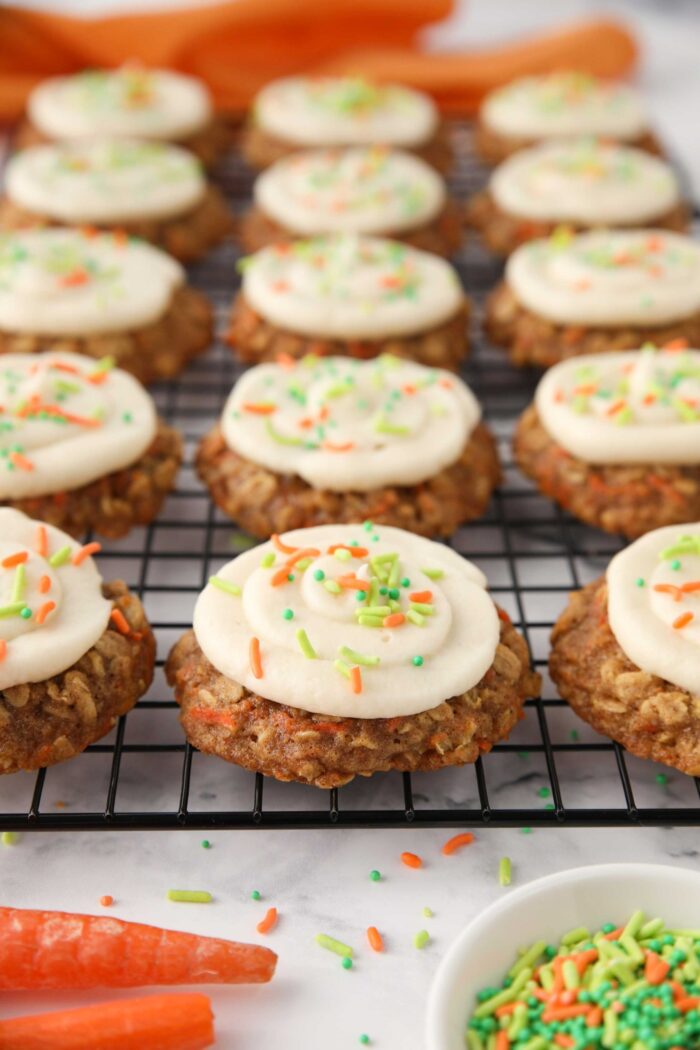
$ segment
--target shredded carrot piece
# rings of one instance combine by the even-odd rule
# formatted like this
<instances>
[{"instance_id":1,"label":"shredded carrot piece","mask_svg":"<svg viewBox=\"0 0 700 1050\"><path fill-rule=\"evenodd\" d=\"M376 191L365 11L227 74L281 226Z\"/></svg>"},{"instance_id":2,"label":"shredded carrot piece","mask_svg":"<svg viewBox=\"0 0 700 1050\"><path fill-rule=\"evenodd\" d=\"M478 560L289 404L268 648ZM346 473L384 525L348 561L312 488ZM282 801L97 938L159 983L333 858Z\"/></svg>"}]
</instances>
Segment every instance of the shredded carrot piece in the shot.
<instances>
[{"instance_id":1,"label":"shredded carrot piece","mask_svg":"<svg viewBox=\"0 0 700 1050\"><path fill-rule=\"evenodd\" d=\"M271 538L271 542L274 548L281 553L290 555L295 553L300 548L289 546L283 543L278 534L272 534Z\"/></svg>"},{"instance_id":2,"label":"shredded carrot piece","mask_svg":"<svg viewBox=\"0 0 700 1050\"><path fill-rule=\"evenodd\" d=\"M250 642L249 653L251 669L254 677L259 679L263 677L263 670L260 649L260 643L258 637L253 637Z\"/></svg>"},{"instance_id":3,"label":"shredded carrot piece","mask_svg":"<svg viewBox=\"0 0 700 1050\"><path fill-rule=\"evenodd\" d=\"M82 564L86 559L101 550L101 544L97 542L93 542L83 546L79 551L75 553L72 559L73 565L78 566Z\"/></svg>"},{"instance_id":4,"label":"shredded carrot piece","mask_svg":"<svg viewBox=\"0 0 700 1050\"><path fill-rule=\"evenodd\" d=\"M48 601L40 607L36 614L36 623L40 626L44 623L47 617L56 607L56 603L53 601Z\"/></svg>"},{"instance_id":5,"label":"shredded carrot piece","mask_svg":"<svg viewBox=\"0 0 700 1050\"><path fill-rule=\"evenodd\" d=\"M676 629L680 629L688 625L694 618L694 612L687 611L674 620L672 626Z\"/></svg>"},{"instance_id":6,"label":"shredded carrot piece","mask_svg":"<svg viewBox=\"0 0 700 1050\"><path fill-rule=\"evenodd\" d=\"M278 915L276 907L270 907L268 910L264 918L258 923L256 928L259 933L264 934L269 932L276 924Z\"/></svg>"},{"instance_id":7,"label":"shredded carrot piece","mask_svg":"<svg viewBox=\"0 0 700 1050\"><path fill-rule=\"evenodd\" d=\"M384 951L384 943L381 935L375 927L369 927L366 932L367 934L367 939L370 946L375 952L380 952Z\"/></svg>"},{"instance_id":8,"label":"shredded carrot piece","mask_svg":"<svg viewBox=\"0 0 700 1050\"><path fill-rule=\"evenodd\" d=\"M111 613L110 617L116 628L122 635L129 635L131 630L130 626L121 610L114 608Z\"/></svg>"},{"instance_id":9,"label":"shredded carrot piece","mask_svg":"<svg viewBox=\"0 0 700 1050\"><path fill-rule=\"evenodd\" d=\"M12 568L24 563L27 561L28 555L26 551L23 551L7 557L1 563L3 568Z\"/></svg>"},{"instance_id":10,"label":"shredded carrot piece","mask_svg":"<svg viewBox=\"0 0 700 1050\"><path fill-rule=\"evenodd\" d=\"M404 614L398 612L389 615L384 618L382 624L384 627L393 628L400 626L405 623L405 618Z\"/></svg>"},{"instance_id":11,"label":"shredded carrot piece","mask_svg":"<svg viewBox=\"0 0 700 1050\"><path fill-rule=\"evenodd\" d=\"M424 603L432 601L433 596L432 591L426 590L427 591L415 592L411 593L409 596L410 601Z\"/></svg>"},{"instance_id":12,"label":"shredded carrot piece","mask_svg":"<svg viewBox=\"0 0 700 1050\"><path fill-rule=\"evenodd\" d=\"M46 557L48 549L48 543L46 529L44 525L38 524L36 531L36 537L35 542L37 554L42 557Z\"/></svg>"},{"instance_id":13,"label":"shredded carrot piece","mask_svg":"<svg viewBox=\"0 0 700 1050\"><path fill-rule=\"evenodd\" d=\"M355 547L344 544L334 544L329 547L327 551L328 554L334 554L336 551L341 549L346 550L355 558L362 558L368 555L369 552L367 548L361 547Z\"/></svg>"},{"instance_id":14,"label":"shredded carrot piece","mask_svg":"<svg viewBox=\"0 0 700 1050\"><path fill-rule=\"evenodd\" d=\"M450 855L462 847L472 844L474 840L474 835L471 833L462 833L454 836L445 843L442 848L442 853L445 855Z\"/></svg>"},{"instance_id":15,"label":"shredded carrot piece","mask_svg":"<svg viewBox=\"0 0 700 1050\"><path fill-rule=\"evenodd\" d=\"M248 413L260 415L269 415L275 412L277 406L273 404L255 403L245 402L242 407Z\"/></svg>"},{"instance_id":16,"label":"shredded carrot piece","mask_svg":"<svg viewBox=\"0 0 700 1050\"><path fill-rule=\"evenodd\" d=\"M358 695L362 693L362 681L361 672L359 666L353 666L350 671L350 684L353 693Z\"/></svg>"},{"instance_id":17,"label":"shredded carrot piece","mask_svg":"<svg viewBox=\"0 0 700 1050\"><path fill-rule=\"evenodd\" d=\"M404 865L416 869L422 867L423 862L420 856L410 852L403 852L400 859Z\"/></svg>"}]
</instances>

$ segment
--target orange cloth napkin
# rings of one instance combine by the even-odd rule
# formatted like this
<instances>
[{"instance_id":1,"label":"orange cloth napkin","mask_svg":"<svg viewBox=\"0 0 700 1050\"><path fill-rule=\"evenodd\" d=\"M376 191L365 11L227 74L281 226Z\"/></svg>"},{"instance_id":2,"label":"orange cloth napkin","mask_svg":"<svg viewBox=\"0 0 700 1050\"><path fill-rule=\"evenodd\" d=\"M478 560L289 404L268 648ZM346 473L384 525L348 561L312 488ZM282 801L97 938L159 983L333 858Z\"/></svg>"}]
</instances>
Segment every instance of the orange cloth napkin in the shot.
<instances>
[{"instance_id":1,"label":"orange cloth napkin","mask_svg":"<svg viewBox=\"0 0 700 1050\"><path fill-rule=\"evenodd\" d=\"M148 66L170 67L204 78L220 108L241 111L266 81L293 72L360 74L376 80L396 80L430 91L445 110L473 113L486 91L516 76L569 68L607 77L623 76L632 68L636 57L635 40L623 26L611 20L592 20L502 47L447 53L427 53L419 49L417 38L420 29L449 15L453 0L231 0L216 5L91 19L0 7L0 120L13 120L20 114L29 89L42 78L90 67L110 67L135 59Z\"/></svg>"}]
</instances>

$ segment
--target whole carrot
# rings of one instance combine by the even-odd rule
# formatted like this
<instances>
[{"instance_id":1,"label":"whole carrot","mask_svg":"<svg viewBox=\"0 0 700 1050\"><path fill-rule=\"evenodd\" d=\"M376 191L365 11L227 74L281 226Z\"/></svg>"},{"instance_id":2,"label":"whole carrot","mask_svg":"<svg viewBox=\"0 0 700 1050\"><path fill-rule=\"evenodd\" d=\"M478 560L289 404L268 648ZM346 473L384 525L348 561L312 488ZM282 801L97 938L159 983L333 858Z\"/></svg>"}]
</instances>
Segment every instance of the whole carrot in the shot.
<instances>
[{"instance_id":1,"label":"whole carrot","mask_svg":"<svg viewBox=\"0 0 700 1050\"><path fill-rule=\"evenodd\" d=\"M143 998L121 1000L74 1009L9 1019L0 1021L0 1048L6 1050L134 1050L202 1050L213 1045L215 1038L210 1000L205 994L169 994Z\"/></svg>"},{"instance_id":2,"label":"whole carrot","mask_svg":"<svg viewBox=\"0 0 700 1050\"><path fill-rule=\"evenodd\" d=\"M140 987L150 985L264 983L273 977L277 959L275 953L265 947L168 930L109 917L23 909L0 908L0 990L76 989Z\"/></svg>"}]
</instances>

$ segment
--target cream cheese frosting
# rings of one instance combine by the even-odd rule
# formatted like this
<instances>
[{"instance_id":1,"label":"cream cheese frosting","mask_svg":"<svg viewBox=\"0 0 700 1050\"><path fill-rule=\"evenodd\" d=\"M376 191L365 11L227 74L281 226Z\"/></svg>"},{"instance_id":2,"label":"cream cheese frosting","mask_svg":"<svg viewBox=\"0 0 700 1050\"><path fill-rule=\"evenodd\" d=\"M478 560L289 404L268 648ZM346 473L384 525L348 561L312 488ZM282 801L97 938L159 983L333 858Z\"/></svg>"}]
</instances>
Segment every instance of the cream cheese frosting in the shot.
<instances>
[{"instance_id":1,"label":"cream cheese frosting","mask_svg":"<svg viewBox=\"0 0 700 1050\"><path fill-rule=\"evenodd\" d=\"M541 139L552 137L592 135L630 141L639 138L647 129L647 118L641 95L630 86L601 80L586 74L575 72L557 72L551 74L518 79L489 94L482 105L480 116L485 126L500 135L522 139Z\"/></svg>"},{"instance_id":2,"label":"cream cheese frosting","mask_svg":"<svg viewBox=\"0 0 700 1050\"><path fill-rule=\"evenodd\" d=\"M6 167L5 182L7 196L17 205L37 214L68 224L95 223L106 224L179 216L193 210L205 194L206 184L198 159L181 148L164 143L117 139L94 140L57 143L29 148L11 158Z\"/></svg>"},{"instance_id":3,"label":"cream cheese frosting","mask_svg":"<svg viewBox=\"0 0 700 1050\"><path fill-rule=\"evenodd\" d=\"M506 268L506 280L520 304L534 313L559 324L578 324L588 326L659 326L691 316L700 309L700 246L689 238L662 230L590 231L573 236L563 231L556 231L552 237L523 244L510 256Z\"/></svg>"},{"instance_id":4,"label":"cream cheese frosting","mask_svg":"<svg viewBox=\"0 0 700 1050\"><path fill-rule=\"evenodd\" d=\"M94 645L107 628L112 606L102 595L101 578L90 554L92 547L85 548L55 527L39 523L12 509L0 507L0 691L19 685L44 681L67 670Z\"/></svg>"},{"instance_id":5,"label":"cream cheese frosting","mask_svg":"<svg viewBox=\"0 0 700 1050\"><path fill-rule=\"evenodd\" d=\"M255 202L265 215L296 235L306 237L341 232L364 234L395 233L419 227L433 220L444 207L446 196L444 181L430 166L413 154L376 147L359 147L345 150L319 150L296 153L277 161L257 178L254 188Z\"/></svg>"},{"instance_id":6,"label":"cream cheese frosting","mask_svg":"<svg viewBox=\"0 0 700 1050\"><path fill-rule=\"evenodd\" d=\"M388 336L411 335L440 325L455 315L463 304L464 298L456 271L443 259L400 243L378 238L338 235L333 237L276 245L261 251L245 260L242 287L245 298L255 311L278 327L302 334L327 338L379 340Z\"/></svg>"},{"instance_id":7,"label":"cream cheese frosting","mask_svg":"<svg viewBox=\"0 0 700 1050\"><path fill-rule=\"evenodd\" d=\"M99 137L131 137L155 139L183 139L202 129L212 118L212 104L206 88L198 79L166 70L148 70L131 65L114 70L91 70L70 76L50 78L40 83L30 94L27 106L30 120L41 133L52 139L83 139Z\"/></svg>"},{"instance_id":8,"label":"cream cheese frosting","mask_svg":"<svg viewBox=\"0 0 700 1050\"><path fill-rule=\"evenodd\" d=\"M438 125L438 114L434 103L426 94L395 84L372 84L360 78L304 77L280 78L267 85L258 95L255 104L255 119L259 126L273 136L303 146L314 147L383 144L389 146L408 147L422 145L432 137Z\"/></svg>"},{"instance_id":9,"label":"cream cheese frosting","mask_svg":"<svg viewBox=\"0 0 700 1050\"><path fill-rule=\"evenodd\" d=\"M510 214L536 220L563 222L569 221L583 225L619 225L648 223L671 210L679 202L679 188L675 174L668 164L646 152L631 147L607 144L589 138L569 141L549 142L516 152L504 161L492 174L489 187L493 199L502 210Z\"/></svg>"},{"instance_id":10,"label":"cream cheese frosting","mask_svg":"<svg viewBox=\"0 0 700 1050\"><path fill-rule=\"evenodd\" d=\"M0 361L0 500L16 500L72 490L136 462L151 444L156 433L157 417L152 398L131 375L111 367L110 360L99 361L72 353L49 352L36 355L4 354Z\"/></svg>"},{"instance_id":11,"label":"cream cheese frosting","mask_svg":"<svg viewBox=\"0 0 700 1050\"><path fill-rule=\"evenodd\" d=\"M608 618L612 632L627 657L642 670L660 677L700 699L700 522L687 525L665 527L646 534L614 557L607 570Z\"/></svg>"},{"instance_id":12,"label":"cream cheese frosting","mask_svg":"<svg viewBox=\"0 0 700 1050\"><path fill-rule=\"evenodd\" d=\"M453 374L383 355L373 361L361 362L343 357L307 358L294 365L263 364L247 370L235 385L222 415L222 429L227 446L243 457L277 473L296 474L314 488L337 491L369 491L385 485L414 485L435 475L458 459L481 415L479 404L467 386Z\"/></svg>"},{"instance_id":13,"label":"cream cheese frosting","mask_svg":"<svg viewBox=\"0 0 700 1050\"><path fill-rule=\"evenodd\" d=\"M548 370L538 386L535 399L538 415L544 427L557 444L584 462L603 464L700 464L700 350L658 349L650 345L638 351L581 356L561 362Z\"/></svg>"},{"instance_id":14,"label":"cream cheese frosting","mask_svg":"<svg viewBox=\"0 0 700 1050\"><path fill-rule=\"evenodd\" d=\"M0 234L0 331L55 335L84 335L138 328L158 320L169 308L175 290L184 280L184 271L170 256L154 247L118 234L101 234L68 229L44 229Z\"/></svg>"},{"instance_id":15,"label":"cream cheese frosting","mask_svg":"<svg viewBox=\"0 0 700 1050\"><path fill-rule=\"evenodd\" d=\"M476 685L493 663L500 634L497 610L485 587L486 579L477 568L448 547L391 527L375 527L369 522L363 526L331 525L293 531L244 553L220 569L196 601L193 629L203 653L220 673L267 699L318 714L343 717L386 718L411 715L430 709Z\"/></svg>"}]
</instances>

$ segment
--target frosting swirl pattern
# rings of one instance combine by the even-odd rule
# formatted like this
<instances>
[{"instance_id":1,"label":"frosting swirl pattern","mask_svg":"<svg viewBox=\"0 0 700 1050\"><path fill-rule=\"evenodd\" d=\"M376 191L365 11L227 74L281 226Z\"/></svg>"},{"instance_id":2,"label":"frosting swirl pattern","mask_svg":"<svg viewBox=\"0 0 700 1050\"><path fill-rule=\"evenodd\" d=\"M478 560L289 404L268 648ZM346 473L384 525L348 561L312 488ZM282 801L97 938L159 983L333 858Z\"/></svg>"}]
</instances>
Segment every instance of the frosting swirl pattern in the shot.
<instances>
[{"instance_id":1,"label":"frosting swirl pattern","mask_svg":"<svg viewBox=\"0 0 700 1050\"><path fill-rule=\"evenodd\" d=\"M548 221L569 221L584 225L620 225L649 222L666 213L679 202L679 189L676 177L668 164L646 152L629 147L603 144L593 139L579 139L571 141L550 142L519 151L505 160L492 174L489 187L493 199L503 211L527 218Z\"/></svg>"},{"instance_id":2,"label":"frosting swirl pattern","mask_svg":"<svg viewBox=\"0 0 700 1050\"><path fill-rule=\"evenodd\" d=\"M397 242L376 238L339 235L334 237L276 245L262 250L245 260L242 288L248 303L267 320L281 328L307 335L329 338L379 340L387 336L415 334L439 325L454 316L463 304L464 298L456 271L444 259Z\"/></svg>"},{"instance_id":3,"label":"frosting swirl pattern","mask_svg":"<svg viewBox=\"0 0 700 1050\"><path fill-rule=\"evenodd\" d=\"M493 662L499 636L497 609L485 589L485 578L479 570L448 547L391 527L376 528L369 522L362 526L322 526L294 531L248 551L223 567L200 595L194 611L194 632L204 653L219 672L265 698L309 712L341 717L388 718L426 711L476 685Z\"/></svg>"},{"instance_id":4,"label":"frosting swirl pattern","mask_svg":"<svg viewBox=\"0 0 700 1050\"><path fill-rule=\"evenodd\" d=\"M438 123L437 109L429 96L404 86L389 84L372 84L360 78L302 77L287 77L270 82L258 95L255 104L255 120L265 131L283 140L311 147L382 144L391 146L408 147L423 144L433 136Z\"/></svg>"},{"instance_id":5,"label":"frosting swirl pattern","mask_svg":"<svg viewBox=\"0 0 700 1050\"><path fill-rule=\"evenodd\" d=\"M102 597L100 576L90 554L100 545L84 547L53 526L40 524L12 509L0 507L0 690L48 679L68 669L95 644L107 627L112 604Z\"/></svg>"},{"instance_id":6,"label":"frosting swirl pattern","mask_svg":"<svg viewBox=\"0 0 700 1050\"><path fill-rule=\"evenodd\" d=\"M27 105L30 119L37 129L48 137L56 139L82 139L98 137L131 137L157 139L183 139L204 127L211 120L212 108L208 93L202 81L176 72L125 66L116 70L90 70L75 75L44 80L30 94Z\"/></svg>"},{"instance_id":7,"label":"frosting swirl pattern","mask_svg":"<svg viewBox=\"0 0 700 1050\"><path fill-rule=\"evenodd\" d=\"M472 393L458 377L385 355L367 363L339 357L308 358L295 365L263 364L247 370L232 390L222 417L223 434L229 447L247 459L278 473L295 473L314 488L338 491L368 491L386 485L413 485L430 478L459 457L480 416L480 408Z\"/></svg>"},{"instance_id":8,"label":"frosting swirl pattern","mask_svg":"<svg viewBox=\"0 0 700 1050\"><path fill-rule=\"evenodd\" d=\"M255 202L265 214L296 235L305 237L340 232L371 234L393 233L421 226L433 219L444 207L446 196L444 182L436 172L416 155L379 147L341 150L319 150L293 154L278 161L257 178L254 189Z\"/></svg>"},{"instance_id":9,"label":"frosting swirl pattern","mask_svg":"<svg viewBox=\"0 0 700 1050\"><path fill-rule=\"evenodd\" d=\"M163 143L116 139L58 143L29 148L14 156L8 163L5 175L7 196L21 207L64 223L120 223L146 218L158 219L183 214L193 209L202 199L207 186L198 160L182 148Z\"/></svg>"},{"instance_id":10,"label":"frosting swirl pattern","mask_svg":"<svg viewBox=\"0 0 700 1050\"><path fill-rule=\"evenodd\" d=\"M126 330L143 326L160 318L169 308L174 290L184 279L184 270L165 253L154 247L128 238L121 234L98 235L88 231L48 228L0 235L0 330L51 335L81 335Z\"/></svg>"},{"instance_id":11,"label":"frosting swirl pattern","mask_svg":"<svg viewBox=\"0 0 700 1050\"><path fill-rule=\"evenodd\" d=\"M108 358L100 362L73 353L51 352L37 355L3 354L0 370L0 500L14 500L71 490L132 464L146 451L155 436L157 420L154 404L150 396L132 376L112 367Z\"/></svg>"},{"instance_id":12,"label":"frosting swirl pattern","mask_svg":"<svg viewBox=\"0 0 700 1050\"><path fill-rule=\"evenodd\" d=\"M535 401L539 417L547 431L561 447L584 462L607 464L700 464L700 351L648 346L639 351L583 356L561 362L548 370L538 385Z\"/></svg>"},{"instance_id":13,"label":"frosting swirl pattern","mask_svg":"<svg viewBox=\"0 0 700 1050\"><path fill-rule=\"evenodd\" d=\"M659 326L691 316L700 309L700 246L689 238L661 230L591 231L574 236L562 230L543 240L536 240L521 246L510 256L506 268L506 279L518 301L527 309L558 324L609 325Z\"/></svg>"},{"instance_id":14,"label":"frosting swirl pattern","mask_svg":"<svg viewBox=\"0 0 700 1050\"><path fill-rule=\"evenodd\" d=\"M620 646L630 660L647 673L656 675L700 698L700 522L689 525L665 527L646 534L614 557L607 570L608 600L608 615L610 626Z\"/></svg>"},{"instance_id":15,"label":"frosting swirl pattern","mask_svg":"<svg viewBox=\"0 0 700 1050\"><path fill-rule=\"evenodd\" d=\"M647 127L646 114L640 94L627 85L603 81L589 75L577 72L556 72L551 74L518 79L488 95L481 109L481 119L491 129L501 135L529 139L543 139L549 137L592 135L628 141L641 137Z\"/></svg>"}]
</instances>

